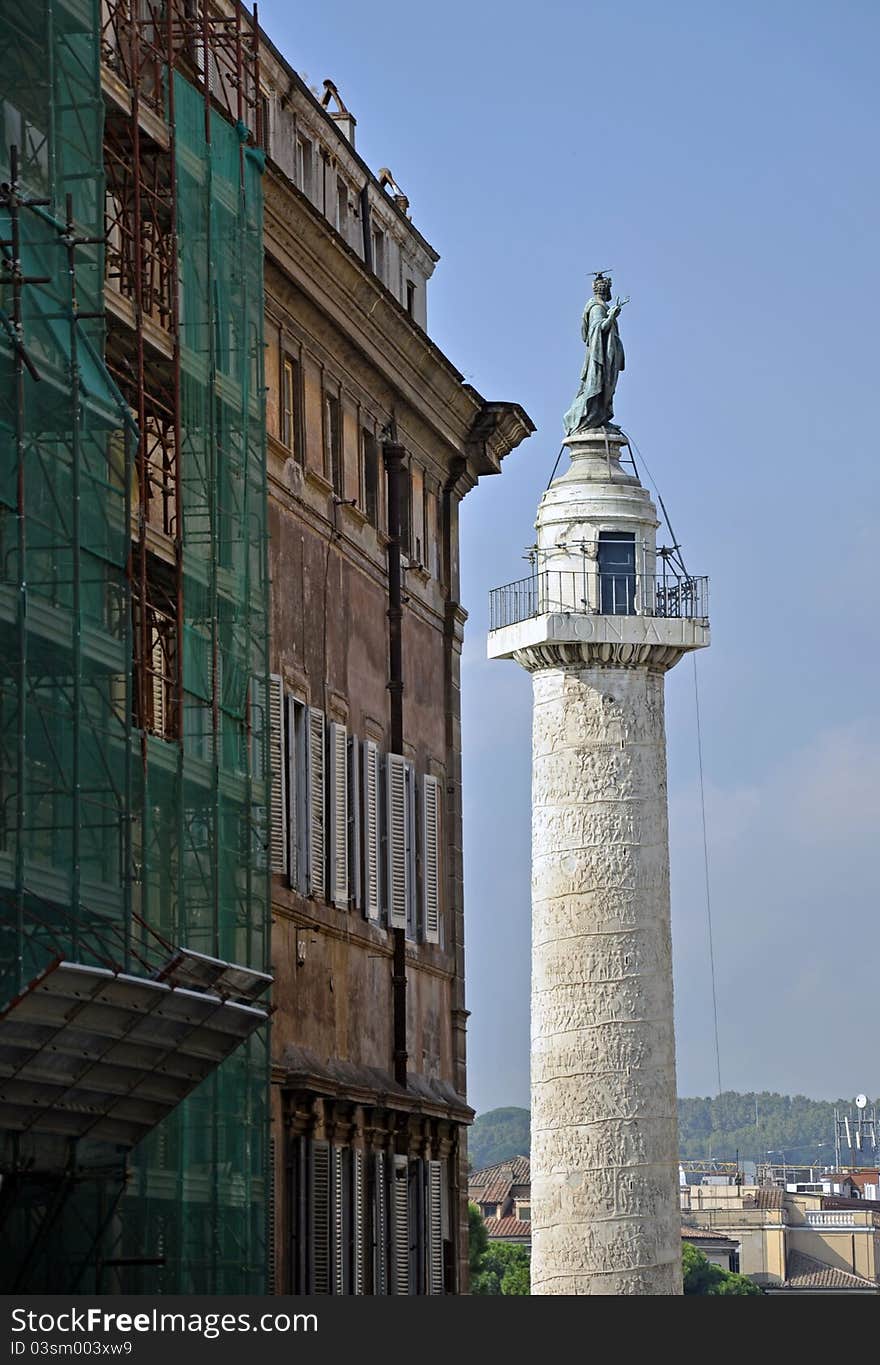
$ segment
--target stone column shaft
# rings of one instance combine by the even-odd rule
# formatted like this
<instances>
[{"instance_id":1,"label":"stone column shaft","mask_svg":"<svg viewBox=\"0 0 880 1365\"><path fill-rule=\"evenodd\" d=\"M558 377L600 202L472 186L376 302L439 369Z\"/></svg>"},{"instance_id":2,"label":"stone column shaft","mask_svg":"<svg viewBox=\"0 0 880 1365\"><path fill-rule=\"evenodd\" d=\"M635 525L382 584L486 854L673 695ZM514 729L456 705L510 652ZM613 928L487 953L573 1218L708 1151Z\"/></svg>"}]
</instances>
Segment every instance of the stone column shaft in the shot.
<instances>
[{"instance_id":1,"label":"stone column shaft","mask_svg":"<svg viewBox=\"0 0 880 1365\"><path fill-rule=\"evenodd\" d=\"M542 668L534 673L533 758L532 1159L532 1293L680 1294L680 1216L677 1199L677 1132L667 828L663 669L603 665Z\"/></svg>"}]
</instances>

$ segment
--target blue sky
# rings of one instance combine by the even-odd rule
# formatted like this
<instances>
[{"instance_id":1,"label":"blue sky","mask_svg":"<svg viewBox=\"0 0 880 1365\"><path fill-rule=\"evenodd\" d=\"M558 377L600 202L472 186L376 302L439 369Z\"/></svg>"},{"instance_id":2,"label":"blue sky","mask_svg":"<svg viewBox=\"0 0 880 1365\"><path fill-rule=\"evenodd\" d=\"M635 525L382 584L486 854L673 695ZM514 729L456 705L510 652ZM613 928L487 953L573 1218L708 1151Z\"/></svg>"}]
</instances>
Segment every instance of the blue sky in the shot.
<instances>
[{"instance_id":1,"label":"blue sky","mask_svg":"<svg viewBox=\"0 0 880 1365\"><path fill-rule=\"evenodd\" d=\"M530 679L512 663L485 661L488 588L521 576L538 498L550 475L581 362L579 320L591 271L612 266L615 291L632 296L620 324L628 361L617 390L617 418L635 438L660 489L692 572L711 575L713 646L699 660L723 1086L833 1096L880 1091L877 1033L880 851L877 556L878 222L876 53L880 50L880 10L873 0L737 0L608 0L579 4L447 0L442 7L344 2L296 6L263 0L260 19L276 43L314 85L331 76L358 119L358 150L374 168L387 164L411 201L413 220L442 255L429 291L429 332L482 394L523 402L539 429L463 506L463 597L470 614L463 672L467 948L470 1100L479 1109L528 1102ZM691 662L667 677L667 718L679 1094L707 1094L715 1088Z\"/></svg>"}]
</instances>

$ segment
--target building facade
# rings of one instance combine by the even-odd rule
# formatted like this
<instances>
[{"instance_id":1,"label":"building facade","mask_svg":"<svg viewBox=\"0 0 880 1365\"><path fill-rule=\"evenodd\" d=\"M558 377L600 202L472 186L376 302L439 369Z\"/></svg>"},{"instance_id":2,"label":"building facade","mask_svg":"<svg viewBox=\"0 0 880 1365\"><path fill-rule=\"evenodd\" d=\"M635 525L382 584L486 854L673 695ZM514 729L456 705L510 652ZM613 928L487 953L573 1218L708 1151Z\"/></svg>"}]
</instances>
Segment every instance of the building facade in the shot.
<instances>
[{"instance_id":1,"label":"building facade","mask_svg":"<svg viewBox=\"0 0 880 1365\"><path fill-rule=\"evenodd\" d=\"M466 1289L466 1080L461 815L460 661L465 615L459 591L458 510L461 500L532 428L516 404L486 402L460 375L427 335L427 283L438 257L408 217L408 202L385 171L377 179L356 153L353 118L329 81L321 100L265 45L260 70L270 131L265 186L266 369L272 606L271 660L276 782L272 893L274 1004L272 1052L275 1214L275 1284L280 1292L440 1294Z\"/></svg>"},{"instance_id":2,"label":"building facade","mask_svg":"<svg viewBox=\"0 0 880 1365\"><path fill-rule=\"evenodd\" d=\"M4 24L0 508L2 990L0 1032L3 1277L6 1288L102 1292L447 1292L462 1289L465 1085L458 663L465 614L458 599L458 502L532 427L517 405L485 403L426 336L426 285L437 256L415 229L389 171L373 176L353 150L354 121L331 86L316 99L237 3L38 0ZM276 971L271 1046L262 997ZM51 1052L88 1059L60 1074Z\"/></svg>"}]
</instances>

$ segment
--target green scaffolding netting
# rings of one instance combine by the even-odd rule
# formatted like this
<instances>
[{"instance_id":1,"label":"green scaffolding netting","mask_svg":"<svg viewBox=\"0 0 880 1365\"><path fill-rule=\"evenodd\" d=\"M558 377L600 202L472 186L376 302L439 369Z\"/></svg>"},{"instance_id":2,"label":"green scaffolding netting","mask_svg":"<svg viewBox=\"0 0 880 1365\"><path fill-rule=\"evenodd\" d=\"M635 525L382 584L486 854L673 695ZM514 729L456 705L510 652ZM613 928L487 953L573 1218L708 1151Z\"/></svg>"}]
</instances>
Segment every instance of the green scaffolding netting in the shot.
<instances>
[{"instance_id":1,"label":"green scaffolding netting","mask_svg":"<svg viewBox=\"0 0 880 1365\"><path fill-rule=\"evenodd\" d=\"M147 972L161 939L265 971L269 963L268 776L265 730L268 601L265 440L262 406L262 206L259 157L244 143L245 134L212 111L206 131L204 96L178 74L173 77L180 311L182 618L175 623L183 678L182 733L172 740L143 735L133 719L130 557L137 430L104 364L104 324L100 316L76 320L73 312L101 313L105 256L100 241L69 247L65 234L69 197L77 238L100 238L104 225L99 0L35 0L28 6L1 5L0 179L10 180L10 147L18 148L20 194L46 203L0 208L4 264L0 293L0 996L7 1001L56 955ZM20 1179L0 1250L0 1278L28 1289L140 1292L263 1292L266 1277L265 1210L269 1046L265 1029L224 1063L126 1162L101 1152L105 1178L94 1176L94 1153L71 1153L72 1178L60 1197L58 1180Z\"/></svg>"}]
</instances>

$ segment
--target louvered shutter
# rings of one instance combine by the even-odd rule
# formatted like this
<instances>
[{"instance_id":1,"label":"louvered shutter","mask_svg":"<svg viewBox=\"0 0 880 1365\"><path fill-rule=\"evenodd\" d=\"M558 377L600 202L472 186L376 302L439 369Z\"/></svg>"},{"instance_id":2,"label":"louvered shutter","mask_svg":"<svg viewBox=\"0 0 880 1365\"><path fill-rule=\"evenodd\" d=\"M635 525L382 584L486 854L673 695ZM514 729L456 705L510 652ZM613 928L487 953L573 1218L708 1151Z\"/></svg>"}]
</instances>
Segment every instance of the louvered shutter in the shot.
<instances>
[{"instance_id":1,"label":"louvered shutter","mask_svg":"<svg viewBox=\"0 0 880 1365\"><path fill-rule=\"evenodd\" d=\"M393 1155L391 1191L391 1247L392 1257L391 1292L396 1295L410 1295L410 1240L409 1217L408 1162L407 1156Z\"/></svg>"},{"instance_id":2,"label":"louvered shutter","mask_svg":"<svg viewBox=\"0 0 880 1365\"><path fill-rule=\"evenodd\" d=\"M381 910L380 863L379 757L377 745L368 739L363 746L363 819L364 841L364 884L363 895L364 913L369 919L379 920Z\"/></svg>"},{"instance_id":3,"label":"louvered shutter","mask_svg":"<svg viewBox=\"0 0 880 1365\"><path fill-rule=\"evenodd\" d=\"M365 1157L363 1151L355 1149L352 1153L352 1248L351 1290L354 1295L361 1295L365 1294L366 1272L366 1214L365 1191Z\"/></svg>"},{"instance_id":4,"label":"louvered shutter","mask_svg":"<svg viewBox=\"0 0 880 1365\"><path fill-rule=\"evenodd\" d=\"M277 675L269 675L268 729L269 737L270 782L270 864L272 872L285 873L288 868L284 723L284 692L282 678Z\"/></svg>"},{"instance_id":5,"label":"louvered shutter","mask_svg":"<svg viewBox=\"0 0 880 1365\"><path fill-rule=\"evenodd\" d=\"M348 742L348 797L349 801L348 818L349 882L349 895L356 908L362 908L361 886L362 882L361 831L360 797L361 793L360 774L360 743L353 735Z\"/></svg>"},{"instance_id":6,"label":"louvered shutter","mask_svg":"<svg viewBox=\"0 0 880 1365\"><path fill-rule=\"evenodd\" d=\"M415 770L413 764L407 760L405 767L406 809L405 842L406 846L406 933L408 938L415 939L418 915L417 910L418 882L416 871L416 793Z\"/></svg>"},{"instance_id":7,"label":"louvered shutter","mask_svg":"<svg viewBox=\"0 0 880 1365\"><path fill-rule=\"evenodd\" d=\"M327 1294L331 1293L330 1220L331 1193L330 1150L327 1141L315 1141L311 1143L309 1170L309 1239L310 1293Z\"/></svg>"},{"instance_id":8,"label":"louvered shutter","mask_svg":"<svg viewBox=\"0 0 880 1365\"><path fill-rule=\"evenodd\" d=\"M427 1234L427 1291L429 1295L442 1295L444 1291L443 1260L443 1176L442 1161L431 1160L426 1163L427 1169L427 1216L426 1220Z\"/></svg>"},{"instance_id":9,"label":"louvered shutter","mask_svg":"<svg viewBox=\"0 0 880 1365\"><path fill-rule=\"evenodd\" d=\"M440 822L439 818L440 788L437 778L426 774L423 786L423 832L422 855L423 879L423 935L427 942L438 943L440 922Z\"/></svg>"},{"instance_id":10,"label":"louvered shutter","mask_svg":"<svg viewBox=\"0 0 880 1365\"><path fill-rule=\"evenodd\" d=\"M373 1197L372 1204L373 1226L373 1295L385 1296L389 1293L388 1280L388 1208L385 1153L376 1153L373 1162Z\"/></svg>"},{"instance_id":11,"label":"louvered shutter","mask_svg":"<svg viewBox=\"0 0 880 1365\"><path fill-rule=\"evenodd\" d=\"M387 903L389 922L392 927L406 929L408 897L407 799L406 762L400 755L390 754L386 756L386 830L387 852Z\"/></svg>"},{"instance_id":12,"label":"louvered shutter","mask_svg":"<svg viewBox=\"0 0 880 1365\"><path fill-rule=\"evenodd\" d=\"M267 1293L274 1296L277 1292L276 1275L276 1237L277 1233L276 1202L277 1193L276 1182L276 1146L274 1138L270 1138L268 1156L267 1225L267 1247L266 1252L267 1274Z\"/></svg>"},{"instance_id":13,"label":"louvered shutter","mask_svg":"<svg viewBox=\"0 0 880 1365\"><path fill-rule=\"evenodd\" d=\"M310 895L323 899L326 893L325 788L325 729L323 712L315 708L309 708L308 715L307 775L308 789L308 848L309 852L308 891Z\"/></svg>"},{"instance_id":14,"label":"louvered shutter","mask_svg":"<svg viewBox=\"0 0 880 1365\"><path fill-rule=\"evenodd\" d=\"M329 796L330 828L330 900L339 908L347 909L349 892L348 831L348 749L346 727L336 722L330 722L328 742L330 786Z\"/></svg>"},{"instance_id":15,"label":"louvered shutter","mask_svg":"<svg viewBox=\"0 0 880 1365\"><path fill-rule=\"evenodd\" d=\"M287 834L289 879L291 887L298 890L302 889L301 885L300 822L299 809L301 798L298 764L298 748L297 701L289 695L286 699L286 728L287 810Z\"/></svg>"},{"instance_id":16,"label":"louvered shutter","mask_svg":"<svg viewBox=\"0 0 880 1365\"><path fill-rule=\"evenodd\" d=\"M331 1151L332 1185L332 1250L333 1278L332 1291L336 1296L346 1293L346 1255L344 1177L344 1154L341 1148L333 1147Z\"/></svg>"},{"instance_id":17,"label":"louvered shutter","mask_svg":"<svg viewBox=\"0 0 880 1365\"><path fill-rule=\"evenodd\" d=\"M162 738L166 736L167 719L164 652L160 633L156 627L151 628L150 678L151 692L151 729L154 734Z\"/></svg>"}]
</instances>

